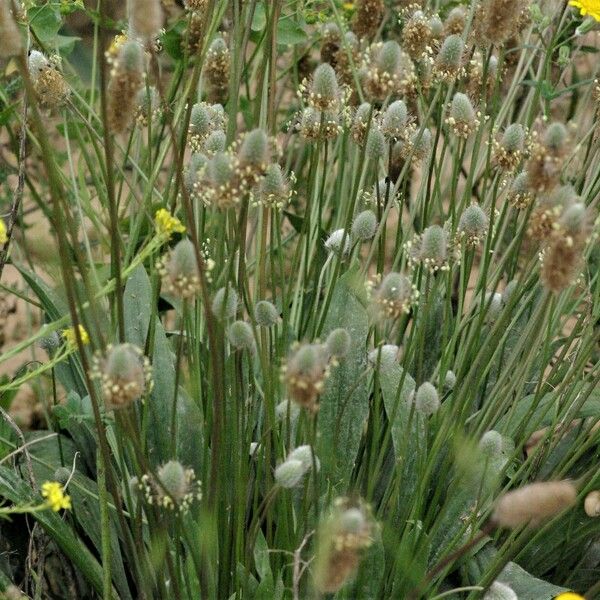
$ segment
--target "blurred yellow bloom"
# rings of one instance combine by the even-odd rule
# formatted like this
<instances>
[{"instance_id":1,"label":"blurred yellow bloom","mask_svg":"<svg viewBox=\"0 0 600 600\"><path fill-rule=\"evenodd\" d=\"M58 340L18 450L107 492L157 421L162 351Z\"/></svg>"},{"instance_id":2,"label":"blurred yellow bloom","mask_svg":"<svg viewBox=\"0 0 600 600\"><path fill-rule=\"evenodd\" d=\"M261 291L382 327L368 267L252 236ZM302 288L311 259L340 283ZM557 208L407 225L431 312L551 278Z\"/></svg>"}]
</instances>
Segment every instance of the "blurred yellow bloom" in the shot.
<instances>
[{"instance_id":1,"label":"blurred yellow bloom","mask_svg":"<svg viewBox=\"0 0 600 600\"><path fill-rule=\"evenodd\" d=\"M600 22L600 0L570 0L568 5L578 8L582 16L591 15L595 20Z\"/></svg>"},{"instance_id":2,"label":"blurred yellow bloom","mask_svg":"<svg viewBox=\"0 0 600 600\"><path fill-rule=\"evenodd\" d=\"M576 593L572 592L564 592L566 593L562 593L555 597L555 600L584 600L586 599L582 596Z\"/></svg>"},{"instance_id":3,"label":"blurred yellow bloom","mask_svg":"<svg viewBox=\"0 0 600 600\"><path fill-rule=\"evenodd\" d=\"M66 341L68 345L72 346L76 346L77 342L74 326L66 329L62 333L63 337ZM84 327L80 323L79 328L79 332L81 339L82 343L85 345L89 344L90 340L89 336L87 332Z\"/></svg>"},{"instance_id":4,"label":"blurred yellow bloom","mask_svg":"<svg viewBox=\"0 0 600 600\"><path fill-rule=\"evenodd\" d=\"M107 57L114 59L116 58L118 54L120 49L123 45L128 39L127 35L123 33L116 35L112 41L106 52Z\"/></svg>"},{"instance_id":5,"label":"blurred yellow bloom","mask_svg":"<svg viewBox=\"0 0 600 600\"><path fill-rule=\"evenodd\" d=\"M163 236L170 237L172 233L176 232L179 233L183 233L187 230L184 225L166 209L159 209L155 215L155 227L158 235Z\"/></svg>"},{"instance_id":6,"label":"blurred yellow bloom","mask_svg":"<svg viewBox=\"0 0 600 600\"><path fill-rule=\"evenodd\" d=\"M345 2L343 5L343 9L346 11L353 11L355 7L354 3L352 2Z\"/></svg>"},{"instance_id":7,"label":"blurred yellow bloom","mask_svg":"<svg viewBox=\"0 0 600 600\"><path fill-rule=\"evenodd\" d=\"M42 484L42 497L46 498L46 503L53 511L57 512L63 509L71 509L71 499L69 495L65 494L63 488L60 483L48 481Z\"/></svg>"},{"instance_id":8,"label":"blurred yellow bloom","mask_svg":"<svg viewBox=\"0 0 600 600\"><path fill-rule=\"evenodd\" d=\"M0 220L0 244L3 244L7 242L7 229L5 224L3 220L1 218Z\"/></svg>"}]
</instances>

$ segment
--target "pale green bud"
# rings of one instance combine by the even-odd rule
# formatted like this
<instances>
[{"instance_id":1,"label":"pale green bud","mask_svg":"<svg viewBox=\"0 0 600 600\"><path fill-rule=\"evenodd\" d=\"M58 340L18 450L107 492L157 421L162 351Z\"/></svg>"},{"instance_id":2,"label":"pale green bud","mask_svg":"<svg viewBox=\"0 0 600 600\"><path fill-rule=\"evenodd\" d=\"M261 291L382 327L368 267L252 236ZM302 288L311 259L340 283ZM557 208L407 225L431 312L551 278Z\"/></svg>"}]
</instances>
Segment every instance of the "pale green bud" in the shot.
<instances>
[{"instance_id":1,"label":"pale green bud","mask_svg":"<svg viewBox=\"0 0 600 600\"><path fill-rule=\"evenodd\" d=\"M351 344L351 337L347 330L343 328L337 328L330 332L325 343L330 354L338 358L344 357L349 352Z\"/></svg>"},{"instance_id":2,"label":"pale green bud","mask_svg":"<svg viewBox=\"0 0 600 600\"><path fill-rule=\"evenodd\" d=\"M241 320L238 320L231 324L228 330L228 338L232 346L238 349L245 349L253 351L255 347L255 342L253 332L251 326L247 323Z\"/></svg>"},{"instance_id":3,"label":"pale green bud","mask_svg":"<svg viewBox=\"0 0 600 600\"><path fill-rule=\"evenodd\" d=\"M227 288L223 287L218 290L213 298L212 309L213 314L219 318L230 318L236 315L238 301L238 296L236 291L231 287Z\"/></svg>"},{"instance_id":4,"label":"pale green bud","mask_svg":"<svg viewBox=\"0 0 600 600\"><path fill-rule=\"evenodd\" d=\"M281 320L278 309L270 302L265 300L261 300L255 306L255 318L258 325L264 327L270 327L280 322Z\"/></svg>"},{"instance_id":5,"label":"pale green bud","mask_svg":"<svg viewBox=\"0 0 600 600\"><path fill-rule=\"evenodd\" d=\"M434 386L430 382L425 382L420 385L415 394L415 407L418 412L426 416L434 414L440 408L440 402L438 393Z\"/></svg>"},{"instance_id":6,"label":"pale green bud","mask_svg":"<svg viewBox=\"0 0 600 600\"><path fill-rule=\"evenodd\" d=\"M374 212L370 210L364 210L355 217L352 227L352 235L356 240L365 241L371 239L375 234L378 225L377 218Z\"/></svg>"}]
</instances>

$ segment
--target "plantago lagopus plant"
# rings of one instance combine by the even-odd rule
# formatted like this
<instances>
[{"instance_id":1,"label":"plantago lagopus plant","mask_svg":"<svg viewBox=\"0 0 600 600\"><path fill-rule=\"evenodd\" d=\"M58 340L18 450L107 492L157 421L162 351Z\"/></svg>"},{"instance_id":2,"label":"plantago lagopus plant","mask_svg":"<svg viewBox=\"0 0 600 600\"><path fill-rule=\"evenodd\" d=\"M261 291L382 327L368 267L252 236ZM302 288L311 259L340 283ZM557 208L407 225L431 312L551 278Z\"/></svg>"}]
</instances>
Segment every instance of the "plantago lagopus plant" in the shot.
<instances>
[{"instance_id":1,"label":"plantago lagopus plant","mask_svg":"<svg viewBox=\"0 0 600 600\"><path fill-rule=\"evenodd\" d=\"M0 2L0 518L0 596L37 598L342 599L573 600L600 596L598 556L600 388L600 88L597 64L599 10L595 0L326 1L282 0L134 0L100 3L8 0Z\"/></svg>"}]
</instances>

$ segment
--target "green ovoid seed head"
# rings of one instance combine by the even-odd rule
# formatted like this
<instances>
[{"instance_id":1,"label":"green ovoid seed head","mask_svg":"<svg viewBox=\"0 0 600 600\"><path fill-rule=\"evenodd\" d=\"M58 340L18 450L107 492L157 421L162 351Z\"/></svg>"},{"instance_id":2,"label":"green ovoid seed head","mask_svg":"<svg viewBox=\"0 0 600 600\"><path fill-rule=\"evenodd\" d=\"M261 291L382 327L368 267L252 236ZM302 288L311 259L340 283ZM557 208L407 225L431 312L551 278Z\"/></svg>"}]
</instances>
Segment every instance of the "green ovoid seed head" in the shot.
<instances>
[{"instance_id":1,"label":"green ovoid seed head","mask_svg":"<svg viewBox=\"0 0 600 600\"><path fill-rule=\"evenodd\" d=\"M376 127L372 127L369 132L367 139L365 157L372 161L377 161L385 155L387 144L384 135L381 130Z\"/></svg>"},{"instance_id":2,"label":"green ovoid seed head","mask_svg":"<svg viewBox=\"0 0 600 600\"><path fill-rule=\"evenodd\" d=\"M424 230L421 239L419 251L419 259L423 262L430 266L440 268L447 262L448 238L447 232L440 225L431 225Z\"/></svg>"},{"instance_id":3,"label":"green ovoid seed head","mask_svg":"<svg viewBox=\"0 0 600 600\"><path fill-rule=\"evenodd\" d=\"M255 318L258 325L262 327L271 327L281 321L281 318L277 309L270 301L262 300L255 305Z\"/></svg>"},{"instance_id":4,"label":"green ovoid seed head","mask_svg":"<svg viewBox=\"0 0 600 600\"><path fill-rule=\"evenodd\" d=\"M429 128L425 128L422 132L420 138L418 130L414 132L411 137L411 143L413 151L413 159L418 161L426 159L431 154L432 140L432 135Z\"/></svg>"},{"instance_id":5,"label":"green ovoid seed head","mask_svg":"<svg viewBox=\"0 0 600 600\"><path fill-rule=\"evenodd\" d=\"M199 172L203 170L208 163L208 158L203 153L192 153L188 167L185 171L183 180L186 189L190 194L196 191L195 188L199 181Z\"/></svg>"},{"instance_id":6,"label":"green ovoid seed head","mask_svg":"<svg viewBox=\"0 0 600 600\"><path fill-rule=\"evenodd\" d=\"M375 234L378 224L376 214L371 210L368 209L363 211L356 216L352 225L352 235L355 240L366 241L372 238Z\"/></svg>"},{"instance_id":7,"label":"green ovoid seed head","mask_svg":"<svg viewBox=\"0 0 600 600\"><path fill-rule=\"evenodd\" d=\"M224 131L220 130L215 130L208 136L204 144L204 149L208 154L213 155L220 152L224 152L226 147L226 135Z\"/></svg>"},{"instance_id":8,"label":"green ovoid seed head","mask_svg":"<svg viewBox=\"0 0 600 600\"><path fill-rule=\"evenodd\" d=\"M257 167L263 169L268 161L268 149L269 143L266 133L261 129L257 128L247 133L244 137L240 150L240 162L244 165L249 165L253 167Z\"/></svg>"},{"instance_id":9,"label":"green ovoid seed head","mask_svg":"<svg viewBox=\"0 0 600 600\"><path fill-rule=\"evenodd\" d=\"M494 457L500 455L503 450L503 439L501 434L494 430L489 430L483 434L479 442L479 447L483 454L489 457Z\"/></svg>"},{"instance_id":10,"label":"green ovoid seed head","mask_svg":"<svg viewBox=\"0 0 600 600\"><path fill-rule=\"evenodd\" d=\"M236 291L231 287L226 288L224 287L218 290L213 298L212 307L212 311L215 316L222 319L231 318L236 314L238 302L238 296Z\"/></svg>"},{"instance_id":11,"label":"green ovoid seed head","mask_svg":"<svg viewBox=\"0 0 600 600\"><path fill-rule=\"evenodd\" d=\"M151 372L149 361L143 355L140 349L128 343L113 345L108 345L105 356L97 353L92 361L94 365L91 375L100 381L102 393L107 409L118 409L129 405L134 401L142 397L144 393L152 389Z\"/></svg>"},{"instance_id":12,"label":"green ovoid seed head","mask_svg":"<svg viewBox=\"0 0 600 600\"><path fill-rule=\"evenodd\" d=\"M528 171L522 171L512 180L508 193L508 200L511 204L513 206L518 209L523 209L530 205L533 200L533 195L530 188L530 181Z\"/></svg>"},{"instance_id":13,"label":"green ovoid seed head","mask_svg":"<svg viewBox=\"0 0 600 600\"><path fill-rule=\"evenodd\" d=\"M340 30L338 26L335 22L327 22L322 25L320 33L322 38L328 42L339 41L341 38L341 34Z\"/></svg>"},{"instance_id":14,"label":"green ovoid seed head","mask_svg":"<svg viewBox=\"0 0 600 600\"><path fill-rule=\"evenodd\" d=\"M446 18L444 25L444 29L447 34L460 34L464 29L467 15L465 7L460 5L451 9Z\"/></svg>"},{"instance_id":15,"label":"green ovoid seed head","mask_svg":"<svg viewBox=\"0 0 600 600\"><path fill-rule=\"evenodd\" d=\"M586 206L580 202L575 202L564 210L559 222L562 229L564 229L569 235L577 235L581 233L586 229L587 221Z\"/></svg>"},{"instance_id":16,"label":"green ovoid seed head","mask_svg":"<svg viewBox=\"0 0 600 600\"><path fill-rule=\"evenodd\" d=\"M353 507L346 510L339 516L339 525L341 530L348 534L357 535L364 531L367 525L367 521L363 512L358 508Z\"/></svg>"},{"instance_id":17,"label":"green ovoid seed head","mask_svg":"<svg viewBox=\"0 0 600 600\"><path fill-rule=\"evenodd\" d=\"M106 371L114 378L130 378L133 374L137 372L140 365L138 356L129 344L119 344L111 348L107 358Z\"/></svg>"},{"instance_id":18,"label":"green ovoid seed head","mask_svg":"<svg viewBox=\"0 0 600 600\"><path fill-rule=\"evenodd\" d=\"M379 290L383 297L391 299L405 296L410 291L411 287L409 279L404 275L396 272L392 272L385 276L382 282Z\"/></svg>"},{"instance_id":19,"label":"green ovoid seed head","mask_svg":"<svg viewBox=\"0 0 600 600\"><path fill-rule=\"evenodd\" d=\"M190 131L194 134L201 136L206 136L211 132L213 125L213 116L211 108L207 103L195 103L192 107L190 118Z\"/></svg>"},{"instance_id":20,"label":"green ovoid seed head","mask_svg":"<svg viewBox=\"0 0 600 600\"><path fill-rule=\"evenodd\" d=\"M415 394L415 409L420 413L427 416L434 414L440 408L440 402L438 393L434 386L429 382L425 382L420 385Z\"/></svg>"},{"instance_id":21,"label":"green ovoid seed head","mask_svg":"<svg viewBox=\"0 0 600 600\"><path fill-rule=\"evenodd\" d=\"M343 254L347 254L350 249L350 235L346 234L345 229L338 229L329 236L325 242L325 247L330 253L338 254L341 250ZM344 246L342 250L342 242L344 239Z\"/></svg>"},{"instance_id":22,"label":"green ovoid seed head","mask_svg":"<svg viewBox=\"0 0 600 600\"><path fill-rule=\"evenodd\" d=\"M390 74L394 74L399 71L402 61L402 52L401 48L397 42L393 40L391 40L384 43L379 52L376 59L376 65L379 70Z\"/></svg>"},{"instance_id":23,"label":"green ovoid seed head","mask_svg":"<svg viewBox=\"0 0 600 600\"><path fill-rule=\"evenodd\" d=\"M119 52L119 58L118 58L120 66L127 71L139 73L143 70L144 52L142 45L137 40L129 40L122 45Z\"/></svg>"},{"instance_id":24,"label":"green ovoid seed head","mask_svg":"<svg viewBox=\"0 0 600 600\"><path fill-rule=\"evenodd\" d=\"M314 72L310 92L310 103L320 110L330 110L336 107L339 100L340 94L336 73L332 66L328 63L323 63L317 67Z\"/></svg>"},{"instance_id":25,"label":"green ovoid seed head","mask_svg":"<svg viewBox=\"0 0 600 600\"><path fill-rule=\"evenodd\" d=\"M223 186L230 184L234 177L235 173L235 166L233 157L229 154L224 152L219 152L212 157L208 163L207 168L207 173L211 184L216 187Z\"/></svg>"},{"instance_id":26,"label":"green ovoid seed head","mask_svg":"<svg viewBox=\"0 0 600 600\"><path fill-rule=\"evenodd\" d=\"M280 166L276 163L272 163L267 168L264 176L261 182L261 192L267 195L271 194L275 196L278 196L282 194L287 194L287 183Z\"/></svg>"},{"instance_id":27,"label":"green ovoid seed head","mask_svg":"<svg viewBox=\"0 0 600 600\"><path fill-rule=\"evenodd\" d=\"M189 480L184 467L178 461L172 460L159 467L157 474L158 479L169 495L176 501L180 501L184 499L189 490Z\"/></svg>"},{"instance_id":28,"label":"green ovoid seed head","mask_svg":"<svg viewBox=\"0 0 600 600\"><path fill-rule=\"evenodd\" d=\"M372 104L365 102L360 104L356 111L354 118L354 123L361 123L365 125L367 124L372 108Z\"/></svg>"},{"instance_id":29,"label":"green ovoid seed head","mask_svg":"<svg viewBox=\"0 0 600 600\"><path fill-rule=\"evenodd\" d=\"M29 71L33 80L35 81L39 73L50 65L46 57L40 52L36 50L31 50L28 57L28 65Z\"/></svg>"},{"instance_id":30,"label":"green ovoid seed head","mask_svg":"<svg viewBox=\"0 0 600 600\"><path fill-rule=\"evenodd\" d=\"M359 50L360 43L356 35L351 31L345 32L344 39L345 43L350 50Z\"/></svg>"},{"instance_id":31,"label":"green ovoid seed head","mask_svg":"<svg viewBox=\"0 0 600 600\"><path fill-rule=\"evenodd\" d=\"M554 122L549 125L544 133L543 140L544 146L555 153L562 151L568 139L568 133L566 128L561 122Z\"/></svg>"},{"instance_id":32,"label":"green ovoid seed head","mask_svg":"<svg viewBox=\"0 0 600 600\"><path fill-rule=\"evenodd\" d=\"M457 122L470 124L475 122L476 116L473 106L468 96L460 92L456 92L452 100L450 114L450 116Z\"/></svg>"},{"instance_id":33,"label":"green ovoid seed head","mask_svg":"<svg viewBox=\"0 0 600 600\"><path fill-rule=\"evenodd\" d=\"M198 271L196 260L195 251L193 244L189 239L185 238L177 243L173 249L170 258L168 269L169 275L174 278L181 277L193 278L197 275Z\"/></svg>"},{"instance_id":34,"label":"green ovoid seed head","mask_svg":"<svg viewBox=\"0 0 600 600\"><path fill-rule=\"evenodd\" d=\"M217 55L224 55L228 53L228 48L227 44L222 36L217 36L211 43L209 47L209 53Z\"/></svg>"},{"instance_id":35,"label":"green ovoid seed head","mask_svg":"<svg viewBox=\"0 0 600 600\"><path fill-rule=\"evenodd\" d=\"M351 337L348 331L343 328L337 328L330 332L326 341L326 346L329 353L336 358L341 358L347 355L350 349L351 343Z\"/></svg>"},{"instance_id":36,"label":"green ovoid seed head","mask_svg":"<svg viewBox=\"0 0 600 600\"><path fill-rule=\"evenodd\" d=\"M382 125L382 130L389 138L399 138L404 131L406 126L408 115L406 104L401 100L397 100L389 105L383 116Z\"/></svg>"},{"instance_id":37,"label":"green ovoid seed head","mask_svg":"<svg viewBox=\"0 0 600 600\"><path fill-rule=\"evenodd\" d=\"M64 340L58 332L53 332L48 335L43 337L39 341L39 346L44 350L45 350L49 357L53 357L56 351L61 347L64 342Z\"/></svg>"},{"instance_id":38,"label":"green ovoid seed head","mask_svg":"<svg viewBox=\"0 0 600 600\"><path fill-rule=\"evenodd\" d=\"M278 404L275 408L275 412L276 418L280 421L286 421L289 413L290 421L292 422L299 416L300 412L300 407L295 403L289 400L284 400Z\"/></svg>"},{"instance_id":39,"label":"green ovoid seed head","mask_svg":"<svg viewBox=\"0 0 600 600\"><path fill-rule=\"evenodd\" d=\"M160 103L161 103L159 94L156 88L153 86L148 88L143 87L138 91L136 96L137 112L137 119L142 125L146 125L148 121L152 119L156 111L160 110Z\"/></svg>"},{"instance_id":40,"label":"green ovoid seed head","mask_svg":"<svg viewBox=\"0 0 600 600\"><path fill-rule=\"evenodd\" d=\"M480 206L476 204L472 204L464 210L460 218L458 228L459 232L466 240L470 245L477 245L485 236L487 232L489 221L487 215Z\"/></svg>"},{"instance_id":41,"label":"green ovoid seed head","mask_svg":"<svg viewBox=\"0 0 600 600\"><path fill-rule=\"evenodd\" d=\"M511 185L511 192L521 194L527 192L529 187L528 182L528 175L526 171L522 171L515 177Z\"/></svg>"},{"instance_id":42,"label":"green ovoid seed head","mask_svg":"<svg viewBox=\"0 0 600 600\"><path fill-rule=\"evenodd\" d=\"M366 138L368 126L374 127L373 118L371 116L371 124L369 124L369 118L372 113L372 107L370 103L366 102L363 103L357 108L352 121L351 131L353 140L360 145L364 144Z\"/></svg>"},{"instance_id":43,"label":"green ovoid seed head","mask_svg":"<svg viewBox=\"0 0 600 600\"><path fill-rule=\"evenodd\" d=\"M569 184L555 187L549 195L541 199L541 202L549 207L561 207L566 208L574 202L578 201L578 197L575 190L572 185Z\"/></svg>"},{"instance_id":44,"label":"green ovoid seed head","mask_svg":"<svg viewBox=\"0 0 600 600\"><path fill-rule=\"evenodd\" d=\"M255 342L252 327L244 321L238 320L231 324L228 330L228 338L232 346L238 349L243 349L254 350Z\"/></svg>"},{"instance_id":45,"label":"green ovoid seed head","mask_svg":"<svg viewBox=\"0 0 600 600\"><path fill-rule=\"evenodd\" d=\"M265 205L277 208L281 208L291 199L292 193L290 183L280 167L277 163L270 163L267 167L261 180L258 187L258 197Z\"/></svg>"},{"instance_id":46,"label":"green ovoid seed head","mask_svg":"<svg viewBox=\"0 0 600 600\"><path fill-rule=\"evenodd\" d=\"M389 180L384 177L382 177L374 184L372 193L374 198L378 198L383 199L389 186L391 190L393 186Z\"/></svg>"},{"instance_id":47,"label":"green ovoid seed head","mask_svg":"<svg viewBox=\"0 0 600 600\"><path fill-rule=\"evenodd\" d=\"M461 66L465 49L464 42L461 36L456 34L454 34L447 37L443 42L436 59L436 66L438 70L447 71L450 73L456 73Z\"/></svg>"},{"instance_id":48,"label":"green ovoid seed head","mask_svg":"<svg viewBox=\"0 0 600 600\"><path fill-rule=\"evenodd\" d=\"M316 140L322 138L327 132L322 130L327 128L329 124L328 122L329 114L316 110L313 106L308 106L302 111L299 122L297 127L303 137L309 140ZM322 115L323 117L323 128L321 124Z\"/></svg>"},{"instance_id":49,"label":"green ovoid seed head","mask_svg":"<svg viewBox=\"0 0 600 600\"><path fill-rule=\"evenodd\" d=\"M391 272L387 274L383 279L379 288L379 292L382 297L391 300L402 300L408 298L412 292L412 286L408 278L400 273Z\"/></svg>"},{"instance_id":50,"label":"green ovoid seed head","mask_svg":"<svg viewBox=\"0 0 600 600\"><path fill-rule=\"evenodd\" d=\"M307 445L301 445L294 449L288 456L286 460L297 460L301 462L305 471L306 472L313 468L313 454L311 446ZM314 465L316 466L317 472L320 468L320 463L319 459L315 455L314 460Z\"/></svg>"},{"instance_id":51,"label":"green ovoid seed head","mask_svg":"<svg viewBox=\"0 0 600 600\"><path fill-rule=\"evenodd\" d=\"M433 14L428 20L428 25L433 37L436 39L440 38L442 36L444 27L443 23L438 14Z\"/></svg>"},{"instance_id":52,"label":"green ovoid seed head","mask_svg":"<svg viewBox=\"0 0 600 600\"><path fill-rule=\"evenodd\" d=\"M321 354L315 345L311 344L307 344L300 347L293 357L294 365L300 372L308 373L318 366L321 359Z\"/></svg>"},{"instance_id":53,"label":"green ovoid seed head","mask_svg":"<svg viewBox=\"0 0 600 600\"><path fill-rule=\"evenodd\" d=\"M391 272L384 277L377 291L375 298L375 302L382 317L386 318L395 319L409 312L411 306L414 299L414 291L411 282L405 275L395 272Z\"/></svg>"},{"instance_id":54,"label":"green ovoid seed head","mask_svg":"<svg viewBox=\"0 0 600 600\"><path fill-rule=\"evenodd\" d=\"M104 372L113 382L120 382L120 386L129 385L135 388L135 397L139 397L143 392L145 388L145 377L142 362L140 359L140 354L135 347L130 344L125 343L114 346L109 350L106 360Z\"/></svg>"},{"instance_id":55,"label":"green ovoid seed head","mask_svg":"<svg viewBox=\"0 0 600 600\"><path fill-rule=\"evenodd\" d=\"M517 124L512 124L507 127L502 136L500 143L501 147L506 151L510 153L520 152L523 151L525 142L525 130L521 124L515 123Z\"/></svg>"},{"instance_id":56,"label":"green ovoid seed head","mask_svg":"<svg viewBox=\"0 0 600 600\"><path fill-rule=\"evenodd\" d=\"M453 389L456 384L457 379L456 375L452 370L448 370L446 373L444 381L444 388L449 390Z\"/></svg>"},{"instance_id":57,"label":"green ovoid seed head","mask_svg":"<svg viewBox=\"0 0 600 600\"><path fill-rule=\"evenodd\" d=\"M376 348L369 353L368 357L369 361L373 367L379 366L382 372L389 371L399 364L398 361L400 349L397 345L391 344L385 344L377 348Z\"/></svg>"},{"instance_id":58,"label":"green ovoid seed head","mask_svg":"<svg viewBox=\"0 0 600 600\"><path fill-rule=\"evenodd\" d=\"M334 501L334 510L331 515L320 524L318 534L317 554L315 560L315 583L317 590L321 593L333 594L339 590L358 568L363 550L372 545L374 524L370 518L368 510L363 504L351 501L347 498L339 498Z\"/></svg>"},{"instance_id":59,"label":"green ovoid seed head","mask_svg":"<svg viewBox=\"0 0 600 600\"><path fill-rule=\"evenodd\" d=\"M301 481L306 471L301 460L292 460L288 459L282 463L275 469L275 473L274 475L276 483L285 488L293 488Z\"/></svg>"}]
</instances>

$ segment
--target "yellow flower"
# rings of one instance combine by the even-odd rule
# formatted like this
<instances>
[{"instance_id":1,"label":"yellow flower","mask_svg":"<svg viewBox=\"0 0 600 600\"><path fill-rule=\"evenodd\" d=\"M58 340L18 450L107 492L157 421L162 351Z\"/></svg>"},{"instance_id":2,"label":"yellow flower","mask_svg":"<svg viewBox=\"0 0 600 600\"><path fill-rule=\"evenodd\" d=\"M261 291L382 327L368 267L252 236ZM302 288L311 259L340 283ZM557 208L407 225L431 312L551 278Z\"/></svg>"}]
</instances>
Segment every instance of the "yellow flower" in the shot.
<instances>
[{"instance_id":1,"label":"yellow flower","mask_svg":"<svg viewBox=\"0 0 600 600\"><path fill-rule=\"evenodd\" d=\"M159 236L165 236L169 238L173 232L184 233L186 230L185 226L175 217L173 217L169 211L165 209L159 209L155 215L155 225L156 231Z\"/></svg>"},{"instance_id":2,"label":"yellow flower","mask_svg":"<svg viewBox=\"0 0 600 600\"><path fill-rule=\"evenodd\" d=\"M564 592L566 593L562 593L555 597L555 600L584 600L586 599L582 596L576 593L572 592Z\"/></svg>"},{"instance_id":3,"label":"yellow flower","mask_svg":"<svg viewBox=\"0 0 600 600\"><path fill-rule=\"evenodd\" d=\"M112 41L106 52L107 57L111 60L116 59L120 49L123 45L128 39L127 35L123 33L116 35Z\"/></svg>"},{"instance_id":4,"label":"yellow flower","mask_svg":"<svg viewBox=\"0 0 600 600\"><path fill-rule=\"evenodd\" d=\"M7 241L7 229L5 224L3 220L1 218L0 220L0 244L5 244Z\"/></svg>"},{"instance_id":5,"label":"yellow flower","mask_svg":"<svg viewBox=\"0 0 600 600\"><path fill-rule=\"evenodd\" d=\"M582 16L591 15L595 20L600 22L600 0L570 0L568 5L578 8ZM569 600L568 598L564 600Z\"/></svg>"},{"instance_id":6,"label":"yellow flower","mask_svg":"<svg viewBox=\"0 0 600 600\"><path fill-rule=\"evenodd\" d=\"M343 9L346 11L350 12L354 10L355 7L354 2L345 2L343 5Z\"/></svg>"},{"instance_id":7,"label":"yellow flower","mask_svg":"<svg viewBox=\"0 0 600 600\"><path fill-rule=\"evenodd\" d=\"M66 341L69 346L76 346L77 342L74 326L66 329L62 333L63 337ZM79 323L79 332L81 339L82 343L85 345L89 344L90 340L89 336L87 332L83 326Z\"/></svg>"},{"instance_id":8,"label":"yellow flower","mask_svg":"<svg viewBox=\"0 0 600 600\"><path fill-rule=\"evenodd\" d=\"M71 509L71 499L69 495L65 494L63 488L60 483L48 481L42 484L42 495L46 500L46 505L56 513L62 509Z\"/></svg>"}]
</instances>

